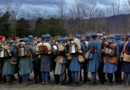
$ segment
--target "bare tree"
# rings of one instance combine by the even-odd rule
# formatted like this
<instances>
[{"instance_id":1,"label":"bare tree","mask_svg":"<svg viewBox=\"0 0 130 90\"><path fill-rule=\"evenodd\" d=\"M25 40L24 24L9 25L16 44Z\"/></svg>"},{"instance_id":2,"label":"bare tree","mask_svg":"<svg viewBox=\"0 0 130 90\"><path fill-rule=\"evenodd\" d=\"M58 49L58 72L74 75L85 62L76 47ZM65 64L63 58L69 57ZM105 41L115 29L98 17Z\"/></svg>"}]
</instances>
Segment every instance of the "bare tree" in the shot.
<instances>
[{"instance_id":1,"label":"bare tree","mask_svg":"<svg viewBox=\"0 0 130 90\"><path fill-rule=\"evenodd\" d=\"M0 3L0 5L2 8L3 9L5 10L3 11L10 11L11 6L13 2L13 0L6 1L6 0L5 1Z\"/></svg>"},{"instance_id":2,"label":"bare tree","mask_svg":"<svg viewBox=\"0 0 130 90\"><path fill-rule=\"evenodd\" d=\"M111 4L113 15L114 17L115 15L115 4L113 3Z\"/></svg>"},{"instance_id":3,"label":"bare tree","mask_svg":"<svg viewBox=\"0 0 130 90\"><path fill-rule=\"evenodd\" d=\"M126 0L128 1L124 1L123 6L125 10L124 13L126 13L130 14L130 0ZM127 32L128 32L128 31L130 27L129 22L130 24L130 16L129 18L128 16L126 21L124 21L123 26L124 31Z\"/></svg>"},{"instance_id":4,"label":"bare tree","mask_svg":"<svg viewBox=\"0 0 130 90\"><path fill-rule=\"evenodd\" d=\"M44 19L46 17L47 11L46 9L41 9L43 10L38 9L40 10L33 10L36 15L36 17L39 17Z\"/></svg>"},{"instance_id":5,"label":"bare tree","mask_svg":"<svg viewBox=\"0 0 130 90\"><path fill-rule=\"evenodd\" d=\"M68 24L69 29L73 32L72 34L78 33L83 34L87 34L85 33L91 30L88 28L88 24L92 26L93 28L93 23L90 24L90 22L88 22L88 19L94 17L95 13L96 4L92 5L90 5L81 1L82 0L75 0L75 4L70 5L72 6L69 10L69 15L68 13L69 21L69 26Z\"/></svg>"},{"instance_id":6,"label":"bare tree","mask_svg":"<svg viewBox=\"0 0 130 90\"><path fill-rule=\"evenodd\" d=\"M16 36L16 31L17 27L16 24L17 20L19 17L19 12L22 5L21 3L12 2L14 1L12 0L8 1L9 2L6 1L0 4L2 8L6 11L7 11L11 14L10 19L12 30L14 32L13 36Z\"/></svg>"},{"instance_id":7,"label":"bare tree","mask_svg":"<svg viewBox=\"0 0 130 90\"><path fill-rule=\"evenodd\" d=\"M57 12L58 12L61 19L64 19L65 17L65 12L66 14L65 10L66 6L65 8L65 0L60 0L59 4L56 6L58 7Z\"/></svg>"},{"instance_id":8,"label":"bare tree","mask_svg":"<svg viewBox=\"0 0 130 90\"><path fill-rule=\"evenodd\" d=\"M120 15L120 7L121 5L120 0L117 5L117 15Z\"/></svg>"},{"instance_id":9,"label":"bare tree","mask_svg":"<svg viewBox=\"0 0 130 90\"><path fill-rule=\"evenodd\" d=\"M128 0L124 2L124 7L128 14L129 12L130 14L130 0Z\"/></svg>"}]
</instances>

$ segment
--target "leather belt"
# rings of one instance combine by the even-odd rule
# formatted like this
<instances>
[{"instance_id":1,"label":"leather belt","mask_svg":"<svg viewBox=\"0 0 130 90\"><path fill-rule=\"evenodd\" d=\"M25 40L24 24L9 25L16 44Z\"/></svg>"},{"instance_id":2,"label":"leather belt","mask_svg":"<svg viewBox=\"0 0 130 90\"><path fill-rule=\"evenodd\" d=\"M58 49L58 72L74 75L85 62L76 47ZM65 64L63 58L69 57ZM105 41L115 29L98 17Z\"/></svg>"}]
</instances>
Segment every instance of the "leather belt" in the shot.
<instances>
[{"instance_id":1,"label":"leather belt","mask_svg":"<svg viewBox=\"0 0 130 90\"><path fill-rule=\"evenodd\" d=\"M97 52L99 50L95 49L92 49L91 52Z\"/></svg>"},{"instance_id":2,"label":"leather belt","mask_svg":"<svg viewBox=\"0 0 130 90\"><path fill-rule=\"evenodd\" d=\"M130 52L130 51L125 50L124 53L129 54Z\"/></svg>"}]
</instances>

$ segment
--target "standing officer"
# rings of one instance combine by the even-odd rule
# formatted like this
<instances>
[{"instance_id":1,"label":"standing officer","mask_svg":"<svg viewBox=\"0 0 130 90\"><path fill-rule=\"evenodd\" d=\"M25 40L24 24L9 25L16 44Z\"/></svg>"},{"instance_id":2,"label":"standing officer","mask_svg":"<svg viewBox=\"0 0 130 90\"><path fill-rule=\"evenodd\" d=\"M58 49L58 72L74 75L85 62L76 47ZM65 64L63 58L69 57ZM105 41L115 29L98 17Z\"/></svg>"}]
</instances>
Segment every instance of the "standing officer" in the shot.
<instances>
[{"instance_id":1,"label":"standing officer","mask_svg":"<svg viewBox=\"0 0 130 90\"><path fill-rule=\"evenodd\" d=\"M91 41L89 42L87 51L91 50L91 53L93 57L92 56L91 61L89 58L86 72L91 72L91 76L92 76L91 80L91 84L94 85L96 84L96 80L95 82L96 78L96 73L98 70L100 65L100 61L102 61L102 60L101 56L102 58L101 52L102 54L101 49L101 42L97 40L97 34L95 33L92 34L93 41Z\"/></svg>"},{"instance_id":2,"label":"standing officer","mask_svg":"<svg viewBox=\"0 0 130 90\"><path fill-rule=\"evenodd\" d=\"M6 57L4 62L3 71L3 75L5 75L7 80L7 84L12 84L13 82L12 83L12 78L11 78L14 74L16 70L17 66L16 68L17 62L17 56L15 47L13 47L13 45L15 41L13 40L11 40L8 42L9 44L8 48L5 49L11 51L7 53L11 56Z\"/></svg>"},{"instance_id":3,"label":"standing officer","mask_svg":"<svg viewBox=\"0 0 130 90\"><path fill-rule=\"evenodd\" d=\"M84 65L83 63L84 75L84 83L86 83L86 81L90 81L90 79L88 77L88 72L86 72L87 67L86 69L88 62L86 59ZM88 44L91 40L92 42L92 36L89 34L87 34L86 37L86 41L84 41L85 49L86 47L86 51L87 53Z\"/></svg>"},{"instance_id":4,"label":"standing officer","mask_svg":"<svg viewBox=\"0 0 130 90\"><path fill-rule=\"evenodd\" d=\"M117 71L115 73L115 82L121 84L122 80L121 75L121 67L122 61L120 57L120 53L122 52L124 43L123 42L122 40L121 42L121 36L118 32L115 37L117 37L115 39L117 44L119 48L119 52L118 55L119 53L118 58L118 66L117 64L118 68Z\"/></svg>"}]
</instances>

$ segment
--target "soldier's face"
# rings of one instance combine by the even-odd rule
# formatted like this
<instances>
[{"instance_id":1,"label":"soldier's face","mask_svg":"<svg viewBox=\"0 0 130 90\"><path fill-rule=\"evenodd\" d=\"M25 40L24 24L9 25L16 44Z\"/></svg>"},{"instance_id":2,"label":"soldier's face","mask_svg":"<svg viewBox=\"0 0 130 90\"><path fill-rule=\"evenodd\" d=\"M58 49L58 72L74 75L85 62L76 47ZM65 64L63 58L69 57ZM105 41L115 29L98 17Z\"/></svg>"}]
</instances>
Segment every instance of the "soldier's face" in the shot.
<instances>
[{"instance_id":1,"label":"soldier's face","mask_svg":"<svg viewBox=\"0 0 130 90\"><path fill-rule=\"evenodd\" d=\"M18 42L21 40L19 39L15 40Z\"/></svg>"},{"instance_id":2,"label":"soldier's face","mask_svg":"<svg viewBox=\"0 0 130 90\"><path fill-rule=\"evenodd\" d=\"M92 41L92 38L89 38L89 41Z\"/></svg>"},{"instance_id":3,"label":"soldier's face","mask_svg":"<svg viewBox=\"0 0 130 90\"><path fill-rule=\"evenodd\" d=\"M12 46L15 46L15 43L13 43Z\"/></svg>"}]
</instances>

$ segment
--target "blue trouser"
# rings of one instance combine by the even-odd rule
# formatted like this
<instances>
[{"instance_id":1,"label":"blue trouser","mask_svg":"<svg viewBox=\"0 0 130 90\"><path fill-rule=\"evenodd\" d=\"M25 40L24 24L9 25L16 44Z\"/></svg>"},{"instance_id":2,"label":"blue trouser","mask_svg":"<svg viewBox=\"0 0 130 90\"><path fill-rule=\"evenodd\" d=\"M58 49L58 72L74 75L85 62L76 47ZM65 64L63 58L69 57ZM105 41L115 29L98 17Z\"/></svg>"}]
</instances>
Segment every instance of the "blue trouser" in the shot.
<instances>
[{"instance_id":1,"label":"blue trouser","mask_svg":"<svg viewBox=\"0 0 130 90\"><path fill-rule=\"evenodd\" d=\"M49 82L49 72L41 72L42 77L42 81L45 82Z\"/></svg>"},{"instance_id":2,"label":"blue trouser","mask_svg":"<svg viewBox=\"0 0 130 90\"><path fill-rule=\"evenodd\" d=\"M85 61L84 65L83 63L84 75L84 81L86 81L88 77L88 72L86 72L86 68L88 63L88 61Z\"/></svg>"},{"instance_id":3,"label":"blue trouser","mask_svg":"<svg viewBox=\"0 0 130 90\"><path fill-rule=\"evenodd\" d=\"M72 78L74 83L78 83L78 76L79 72L77 71L73 71L71 72Z\"/></svg>"},{"instance_id":4,"label":"blue trouser","mask_svg":"<svg viewBox=\"0 0 130 90\"><path fill-rule=\"evenodd\" d=\"M64 82L63 81L63 75L62 73L59 77L60 83Z\"/></svg>"},{"instance_id":5,"label":"blue trouser","mask_svg":"<svg viewBox=\"0 0 130 90\"><path fill-rule=\"evenodd\" d=\"M11 75L6 75L7 82L11 82Z\"/></svg>"},{"instance_id":6,"label":"blue trouser","mask_svg":"<svg viewBox=\"0 0 130 90\"><path fill-rule=\"evenodd\" d=\"M29 78L29 74L25 75L23 75L23 82L28 82Z\"/></svg>"},{"instance_id":7,"label":"blue trouser","mask_svg":"<svg viewBox=\"0 0 130 90\"><path fill-rule=\"evenodd\" d=\"M107 76L110 84L111 83L114 81L112 81L113 77L113 73L107 73Z\"/></svg>"},{"instance_id":8,"label":"blue trouser","mask_svg":"<svg viewBox=\"0 0 130 90\"><path fill-rule=\"evenodd\" d=\"M94 83L96 79L96 72L92 72L91 74L92 78L91 79L91 83Z\"/></svg>"},{"instance_id":9,"label":"blue trouser","mask_svg":"<svg viewBox=\"0 0 130 90\"><path fill-rule=\"evenodd\" d=\"M130 73L125 73L125 82L126 84L130 84Z\"/></svg>"}]
</instances>

